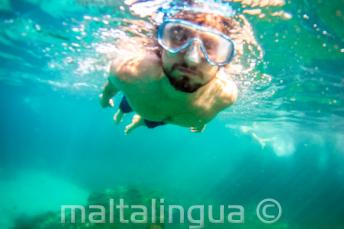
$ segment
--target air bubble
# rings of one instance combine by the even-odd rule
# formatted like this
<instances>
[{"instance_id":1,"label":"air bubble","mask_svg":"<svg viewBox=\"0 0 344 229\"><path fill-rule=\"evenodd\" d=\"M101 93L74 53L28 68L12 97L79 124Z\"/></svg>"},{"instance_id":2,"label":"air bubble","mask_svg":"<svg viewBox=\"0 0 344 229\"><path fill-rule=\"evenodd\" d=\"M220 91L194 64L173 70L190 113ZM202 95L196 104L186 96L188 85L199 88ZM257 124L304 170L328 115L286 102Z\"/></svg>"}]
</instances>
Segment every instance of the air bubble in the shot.
<instances>
[{"instance_id":1,"label":"air bubble","mask_svg":"<svg viewBox=\"0 0 344 229\"><path fill-rule=\"evenodd\" d=\"M75 27L71 29L73 30L71 31L76 32L80 32L80 29Z\"/></svg>"},{"instance_id":2,"label":"air bubble","mask_svg":"<svg viewBox=\"0 0 344 229\"><path fill-rule=\"evenodd\" d=\"M35 27L35 28L37 31L41 31L41 29L40 25L36 24Z\"/></svg>"}]
</instances>

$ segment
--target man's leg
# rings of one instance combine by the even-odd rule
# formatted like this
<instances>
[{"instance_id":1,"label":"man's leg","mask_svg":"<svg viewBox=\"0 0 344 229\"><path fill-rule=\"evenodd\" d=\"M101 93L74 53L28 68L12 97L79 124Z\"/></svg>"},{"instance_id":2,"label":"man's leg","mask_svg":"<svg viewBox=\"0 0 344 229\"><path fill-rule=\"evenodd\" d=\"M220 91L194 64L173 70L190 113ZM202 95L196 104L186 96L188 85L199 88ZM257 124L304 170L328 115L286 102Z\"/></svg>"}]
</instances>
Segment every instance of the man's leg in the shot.
<instances>
[{"instance_id":1,"label":"man's leg","mask_svg":"<svg viewBox=\"0 0 344 229\"><path fill-rule=\"evenodd\" d=\"M136 114L137 115L134 115L131 123L125 127L125 131L124 129L125 134L128 134L135 129L140 126L144 125L144 119L140 116Z\"/></svg>"},{"instance_id":2,"label":"man's leg","mask_svg":"<svg viewBox=\"0 0 344 229\"><path fill-rule=\"evenodd\" d=\"M113 118L114 118L115 123L117 123L117 124L121 122L123 115L123 114L128 113L134 112L133 111L127 100L125 96L123 96L121 102L119 106L119 108L115 114Z\"/></svg>"},{"instance_id":3,"label":"man's leg","mask_svg":"<svg viewBox=\"0 0 344 229\"><path fill-rule=\"evenodd\" d=\"M114 120L116 124L119 124L121 121L123 117L123 113L124 114L121 110L122 109L118 109L113 117Z\"/></svg>"},{"instance_id":4,"label":"man's leg","mask_svg":"<svg viewBox=\"0 0 344 229\"><path fill-rule=\"evenodd\" d=\"M125 134L128 134L135 129L140 126L146 126L148 128L154 128L163 125L167 124L163 122L149 121L136 114L133 118L131 123L130 124L126 126L125 130Z\"/></svg>"}]
</instances>

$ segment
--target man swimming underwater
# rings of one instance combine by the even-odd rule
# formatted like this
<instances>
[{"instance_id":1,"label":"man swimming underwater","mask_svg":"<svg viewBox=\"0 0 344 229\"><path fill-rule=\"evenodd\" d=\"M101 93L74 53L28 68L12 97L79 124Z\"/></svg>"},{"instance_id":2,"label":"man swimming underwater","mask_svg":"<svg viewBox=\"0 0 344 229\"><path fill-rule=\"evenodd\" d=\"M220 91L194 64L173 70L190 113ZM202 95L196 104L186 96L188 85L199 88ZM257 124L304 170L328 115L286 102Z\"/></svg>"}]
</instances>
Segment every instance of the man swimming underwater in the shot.
<instances>
[{"instance_id":1,"label":"man swimming underwater","mask_svg":"<svg viewBox=\"0 0 344 229\"><path fill-rule=\"evenodd\" d=\"M101 96L102 107L113 106L112 97L121 90L126 98L121 103L120 108L115 116L115 120L120 121L123 112L130 112L131 108L138 114L134 116L131 124L127 126L125 132L127 133L141 125L152 127L167 123L188 127L193 131L201 131L207 123L215 117L218 113L234 103L237 98L238 90L236 85L229 75L225 73L225 68L229 66L236 52L235 42L231 37L232 31L237 24L234 20L215 13L201 12L183 8L165 17L163 23L158 26L155 39L151 40L145 39L134 39L121 41L121 47L124 51L122 56L116 58L112 61L110 75ZM157 48L152 49L149 43ZM130 46L136 47L130 50Z\"/></svg>"}]
</instances>

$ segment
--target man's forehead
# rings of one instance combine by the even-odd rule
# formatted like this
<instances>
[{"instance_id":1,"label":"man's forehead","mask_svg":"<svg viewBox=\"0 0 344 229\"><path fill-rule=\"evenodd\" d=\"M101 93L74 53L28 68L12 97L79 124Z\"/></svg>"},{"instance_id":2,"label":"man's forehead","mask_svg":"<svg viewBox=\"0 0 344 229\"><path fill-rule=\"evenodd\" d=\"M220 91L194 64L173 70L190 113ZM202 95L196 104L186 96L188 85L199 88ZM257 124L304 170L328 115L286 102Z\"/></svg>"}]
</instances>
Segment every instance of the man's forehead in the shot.
<instances>
[{"instance_id":1,"label":"man's forehead","mask_svg":"<svg viewBox=\"0 0 344 229\"><path fill-rule=\"evenodd\" d=\"M191 25L193 24L197 26L201 26L199 28L201 31L203 27L206 31L213 31L221 33L223 33L223 29L221 24L220 26L215 20L207 19L200 19L188 17L178 16L170 18L171 19L175 19L185 21L191 24Z\"/></svg>"},{"instance_id":2,"label":"man's forehead","mask_svg":"<svg viewBox=\"0 0 344 229\"><path fill-rule=\"evenodd\" d=\"M215 14L226 18L234 16L236 12L232 7L232 3L218 2L206 0L198 0L198 2L193 1L192 5L186 3L188 1L183 1L184 3L182 4L171 4L174 6L170 7L162 7L159 11L164 13L164 15L169 17L169 16L177 14L181 12L187 12L187 14L203 13L204 14Z\"/></svg>"},{"instance_id":3,"label":"man's forehead","mask_svg":"<svg viewBox=\"0 0 344 229\"><path fill-rule=\"evenodd\" d=\"M186 11L181 11L175 14L169 16L171 17L168 18L176 18L188 20L193 21L204 21L211 22L215 20L217 18L224 18L221 16L213 13L197 12L190 11L184 10Z\"/></svg>"},{"instance_id":4,"label":"man's forehead","mask_svg":"<svg viewBox=\"0 0 344 229\"><path fill-rule=\"evenodd\" d=\"M218 30L222 30L223 25L224 27L223 21L225 21L225 19L223 16L211 13L206 13L183 11L169 17L175 19L180 19L199 25L204 26Z\"/></svg>"}]
</instances>

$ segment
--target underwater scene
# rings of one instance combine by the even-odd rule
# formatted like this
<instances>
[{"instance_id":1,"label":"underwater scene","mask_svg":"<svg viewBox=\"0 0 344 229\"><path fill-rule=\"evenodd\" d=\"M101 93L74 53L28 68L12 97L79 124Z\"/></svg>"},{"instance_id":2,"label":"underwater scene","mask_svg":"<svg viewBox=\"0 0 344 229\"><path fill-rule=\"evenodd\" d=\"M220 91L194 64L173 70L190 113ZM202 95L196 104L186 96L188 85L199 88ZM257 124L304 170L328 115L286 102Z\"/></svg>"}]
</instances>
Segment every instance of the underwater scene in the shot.
<instances>
[{"instance_id":1,"label":"underwater scene","mask_svg":"<svg viewBox=\"0 0 344 229\"><path fill-rule=\"evenodd\" d=\"M344 229L344 0L71 0L0 0L0 132L0 229L80 229L89 228L126 229L232 228L246 229Z\"/></svg>"}]
</instances>

